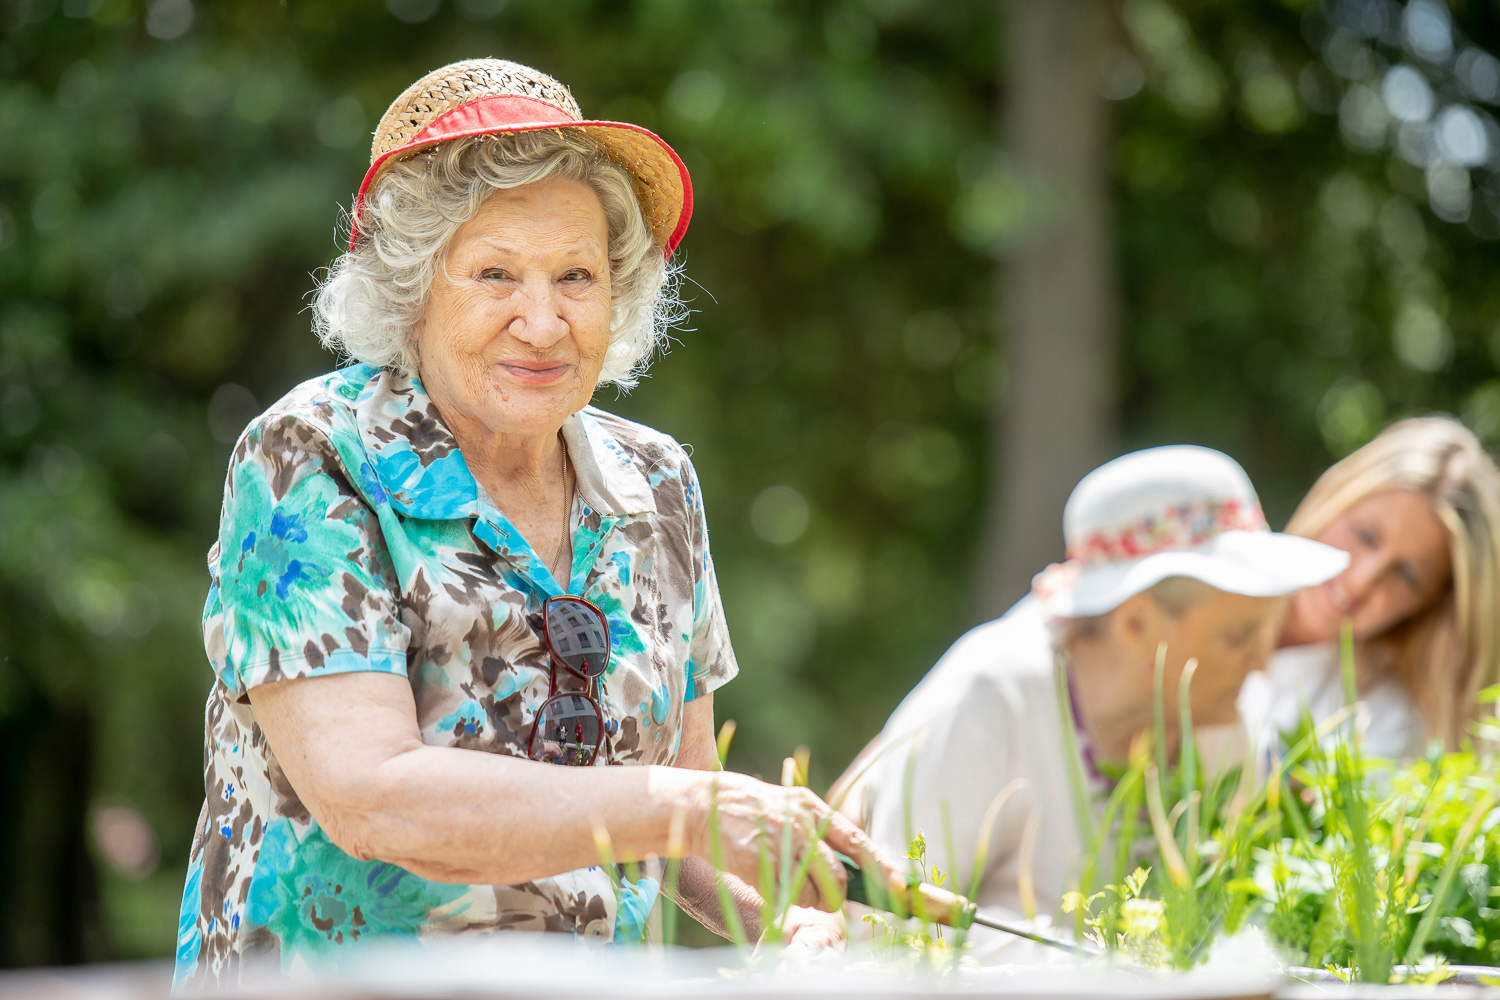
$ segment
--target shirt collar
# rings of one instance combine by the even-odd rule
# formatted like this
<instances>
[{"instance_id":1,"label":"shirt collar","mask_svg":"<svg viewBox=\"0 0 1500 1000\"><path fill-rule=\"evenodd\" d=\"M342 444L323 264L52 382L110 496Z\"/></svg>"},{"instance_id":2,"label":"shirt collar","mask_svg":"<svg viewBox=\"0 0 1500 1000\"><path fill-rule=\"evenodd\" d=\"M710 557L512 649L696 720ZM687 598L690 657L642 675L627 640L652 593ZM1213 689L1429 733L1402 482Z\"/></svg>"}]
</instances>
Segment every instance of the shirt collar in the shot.
<instances>
[{"instance_id":1,"label":"shirt collar","mask_svg":"<svg viewBox=\"0 0 1500 1000\"><path fill-rule=\"evenodd\" d=\"M381 368L368 379L355 402L355 420L368 460L361 465L359 476L377 504L384 498L403 515L436 520L479 516L480 489L456 441L417 377ZM581 497L594 510L619 517L657 512L647 470L605 425L608 415L590 406L570 416L561 428Z\"/></svg>"},{"instance_id":2,"label":"shirt collar","mask_svg":"<svg viewBox=\"0 0 1500 1000\"><path fill-rule=\"evenodd\" d=\"M648 470L642 467L639 456L632 453L603 425L610 415L590 406L569 417L562 429L580 494L589 506L605 514L622 517L638 514L653 514L657 512Z\"/></svg>"}]
</instances>

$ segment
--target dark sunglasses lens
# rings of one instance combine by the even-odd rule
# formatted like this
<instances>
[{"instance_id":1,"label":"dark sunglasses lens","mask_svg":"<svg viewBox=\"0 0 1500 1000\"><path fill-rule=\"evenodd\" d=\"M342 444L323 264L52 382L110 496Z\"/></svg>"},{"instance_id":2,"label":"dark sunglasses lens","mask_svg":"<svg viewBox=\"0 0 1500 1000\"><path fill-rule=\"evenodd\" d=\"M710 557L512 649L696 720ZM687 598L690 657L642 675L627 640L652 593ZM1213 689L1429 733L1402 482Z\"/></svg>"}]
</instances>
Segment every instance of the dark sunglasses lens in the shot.
<instances>
[{"instance_id":1,"label":"dark sunglasses lens","mask_svg":"<svg viewBox=\"0 0 1500 1000\"><path fill-rule=\"evenodd\" d=\"M610 647L608 626L601 614L587 603L576 600L561 599L549 601L546 607L546 628L551 650L569 669L591 678L600 676L607 666Z\"/></svg>"},{"instance_id":2,"label":"dark sunglasses lens","mask_svg":"<svg viewBox=\"0 0 1500 1000\"><path fill-rule=\"evenodd\" d=\"M601 742L600 715L593 702L585 696L567 693L548 700L539 710L528 753L533 760L562 765L585 766L592 763Z\"/></svg>"}]
</instances>

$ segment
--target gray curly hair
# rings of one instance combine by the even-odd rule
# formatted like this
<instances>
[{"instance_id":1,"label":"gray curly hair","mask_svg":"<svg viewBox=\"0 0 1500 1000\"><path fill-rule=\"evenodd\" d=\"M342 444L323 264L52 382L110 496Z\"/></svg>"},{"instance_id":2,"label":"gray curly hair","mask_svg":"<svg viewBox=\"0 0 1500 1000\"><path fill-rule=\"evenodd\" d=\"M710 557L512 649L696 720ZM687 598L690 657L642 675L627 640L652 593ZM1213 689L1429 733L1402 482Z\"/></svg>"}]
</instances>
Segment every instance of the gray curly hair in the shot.
<instances>
[{"instance_id":1,"label":"gray curly hair","mask_svg":"<svg viewBox=\"0 0 1500 1000\"><path fill-rule=\"evenodd\" d=\"M687 318L679 293L680 266L666 260L644 219L629 172L605 155L581 130L559 129L458 139L389 167L367 195L359 217L360 240L331 266L313 295L313 327L324 347L362 362L415 374L419 363L413 336L447 246L457 229L476 215L486 198L496 189L513 188L545 179L571 179L589 184L601 201L608 225L611 278L611 337L599 379L628 390L638 382L655 351L665 345L669 331Z\"/></svg>"}]
</instances>

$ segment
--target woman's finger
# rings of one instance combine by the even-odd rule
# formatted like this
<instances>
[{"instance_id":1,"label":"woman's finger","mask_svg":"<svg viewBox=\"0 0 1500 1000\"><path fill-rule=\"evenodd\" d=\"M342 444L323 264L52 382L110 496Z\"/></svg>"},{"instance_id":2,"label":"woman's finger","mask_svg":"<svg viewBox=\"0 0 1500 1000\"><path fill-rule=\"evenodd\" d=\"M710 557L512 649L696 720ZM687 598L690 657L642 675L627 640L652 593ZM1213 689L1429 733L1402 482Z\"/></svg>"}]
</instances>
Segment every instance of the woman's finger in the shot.
<instances>
[{"instance_id":1,"label":"woman's finger","mask_svg":"<svg viewBox=\"0 0 1500 1000\"><path fill-rule=\"evenodd\" d=\"M812 855L808 863L808 874L799 887L797 903L801 906L827 911L837 911L843 902L846 885L846 874L836 856L824 843L816 842L812 844ZM804 858L798 857L799 864Z\"/></svg>"},{"instance_id":2,"label":"woman's finger","mask_svg":"<svg viewBox=\"0 0 1500 1000\"><path fill-rule=\"evenodd\" d=\"M845 950L847 935L846 927L841 916L818 913L806 913L795 908L786 915L783 956L794 963L810 959L836 960Z\"/></svg>"},{"instance_id":3,"label":"woman's finger","mask_svg":"<svg viewBox=\"0 0 1500 1000\"><path fill-rule=\"evenodd\" d=\"M844 866L831 848L823 842L823 837L838 817L822 800L804 788L798 790L801 794L801 805L805 812L810 828L802 832L813 852L808 862L809 878L801 890L802 906L814 906L823 910L836 910L842 905L847 883L847 873Z\"/></svg>"},{"instance_id":4,"label":"woman's finger","mask_svg":"<svg viewBox=\"0 0 1500 1000\"><path fill-rule=\"evenodd\" d=\"M907 882L907 876L903 869L880 852L866 834L843 814L835 812L824 839L829 846L853 860L862 868L873 866L884 874L888 886L895 891L905 890Z\"/></svg>"},{"instance_id":5,"label":"woman's finger","mask_svg":"<svg viewBox=\"0 0 1500 1000\"><path fill-rule=\"evenodd\" d=\"M841 813L831 812L829 816L829 823L823 839L835 850L862 864L881 860L872 843L863 831Z\"/></svg>"},{"instance_id":6,"label":"woman's finger","mask_svg":"<svg viewBox=\"0 0 1500 1000\"><path fill-rule=\"evenodd\" d=\"M826 843L819 842L810 867L811 881L818 889L818 909L836 911L842 906L847 888L847 872L835 853Z\"/></svg>"}]
</instances>

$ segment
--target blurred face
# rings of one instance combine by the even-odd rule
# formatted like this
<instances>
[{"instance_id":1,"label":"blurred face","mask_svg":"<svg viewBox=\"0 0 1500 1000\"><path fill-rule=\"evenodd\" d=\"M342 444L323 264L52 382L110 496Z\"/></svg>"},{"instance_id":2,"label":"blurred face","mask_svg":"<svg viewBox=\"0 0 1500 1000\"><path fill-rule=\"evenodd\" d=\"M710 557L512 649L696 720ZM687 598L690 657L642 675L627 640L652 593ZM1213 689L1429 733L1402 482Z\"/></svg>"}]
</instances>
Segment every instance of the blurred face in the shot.
<instances>
[{"instance_id":1,"label":"blurred face","mask_svg":"<svg viewBox=\"0 0 1500 1000\"><path fill-rule=\"evenodd\" d=\"M416 334L420 377L440 411L457 432L530 435L555 433L565 419L588 403L596 387L609 342L611 297L607 220L597 195L583 182L556 179L494 192L452 238Z\"/></svg>"},{"instance_id":2,"label":"blurred face","mask_svg":"<svg viewBox=\"0 0 1500 1000\"><path fill-rule=\"evenodd\" d=\"M1109 617L1108 640L1112 648L1102 651L1101 659L1109 665L1101 680L1111 687L1102 698L1130 732L1151 728L1154 718L1153 682L1158 645L1166 642L1165 687L1165 726L1169 741L1175 745L1178 733L1177 691L1187 660L1199 661L1189 691L1195 727L1232 722L1237 718L1236 704L1241 685L1250 671L1263 668L1273 648L1280 599L1247 597L1212 590L1178 616L1172 616L1148 593L1137 594L1123 602Z\"/></svg>"},{"instance_id":3,"label":"blurred face","mask_svg":"<svg viewBox=\"0 0 1500 1000\"><path fill-rule=\"evenodd\" d=\"M1447 590L1451 580L1450 536L1426 497L1413 491L1395 490L1370 495L1341 513L1316 539L1350 553L1350 565L1342 574L1325 584L1300 591L1292 598L1282 636L1283 645L1336 640L1343 619L1351 618L1356 638L1375 637L1426 609Z\"/></svg>"},{"instance_id":4,"label":"blurred face","mask_svg":"<svg viewBox=\"0 0 1500 1000\"><path fill-rule=\"evenodd\" d=\"M1195 728L1235 722L1239 690L1250 671L1263 668L1270 655L1283 599L1246 597L1206 588L1204 594L1174 617L1148 591L1132 595L1106 616L1103 628L1080 631L1068 639L1072 665L1079 679L1078 694L1082 718L1104 759L1123 760L1139 733L1152 731L1155 719L1154 690L1155 664L1159 645L1166 643L1164 678L1164 732L1170 750L1180 743L1178 692L1187 661L1198 661L1189 689L1190 707Z\"/></svg>"},{"instance_id":5,"label":"blurred face","mask_svg":"<svg viewBox=\"0 0 1500 1000\"><path fill-rule=\"evenodd\" d=\"M1228 723L1237 719L1236 701L1246 675L1265 666L1274 646L1278 600L1216 592L1198 601L1178 617L1162 616L1160 639L1167 642L1165 685L1168 732L1176 732L1177 689L1186 660L1195 659L1199 662L1190 686L1190 702L1195 726ZM1155 643L1149 644L1154 672Z\"/></svg>"}]
</instances>

